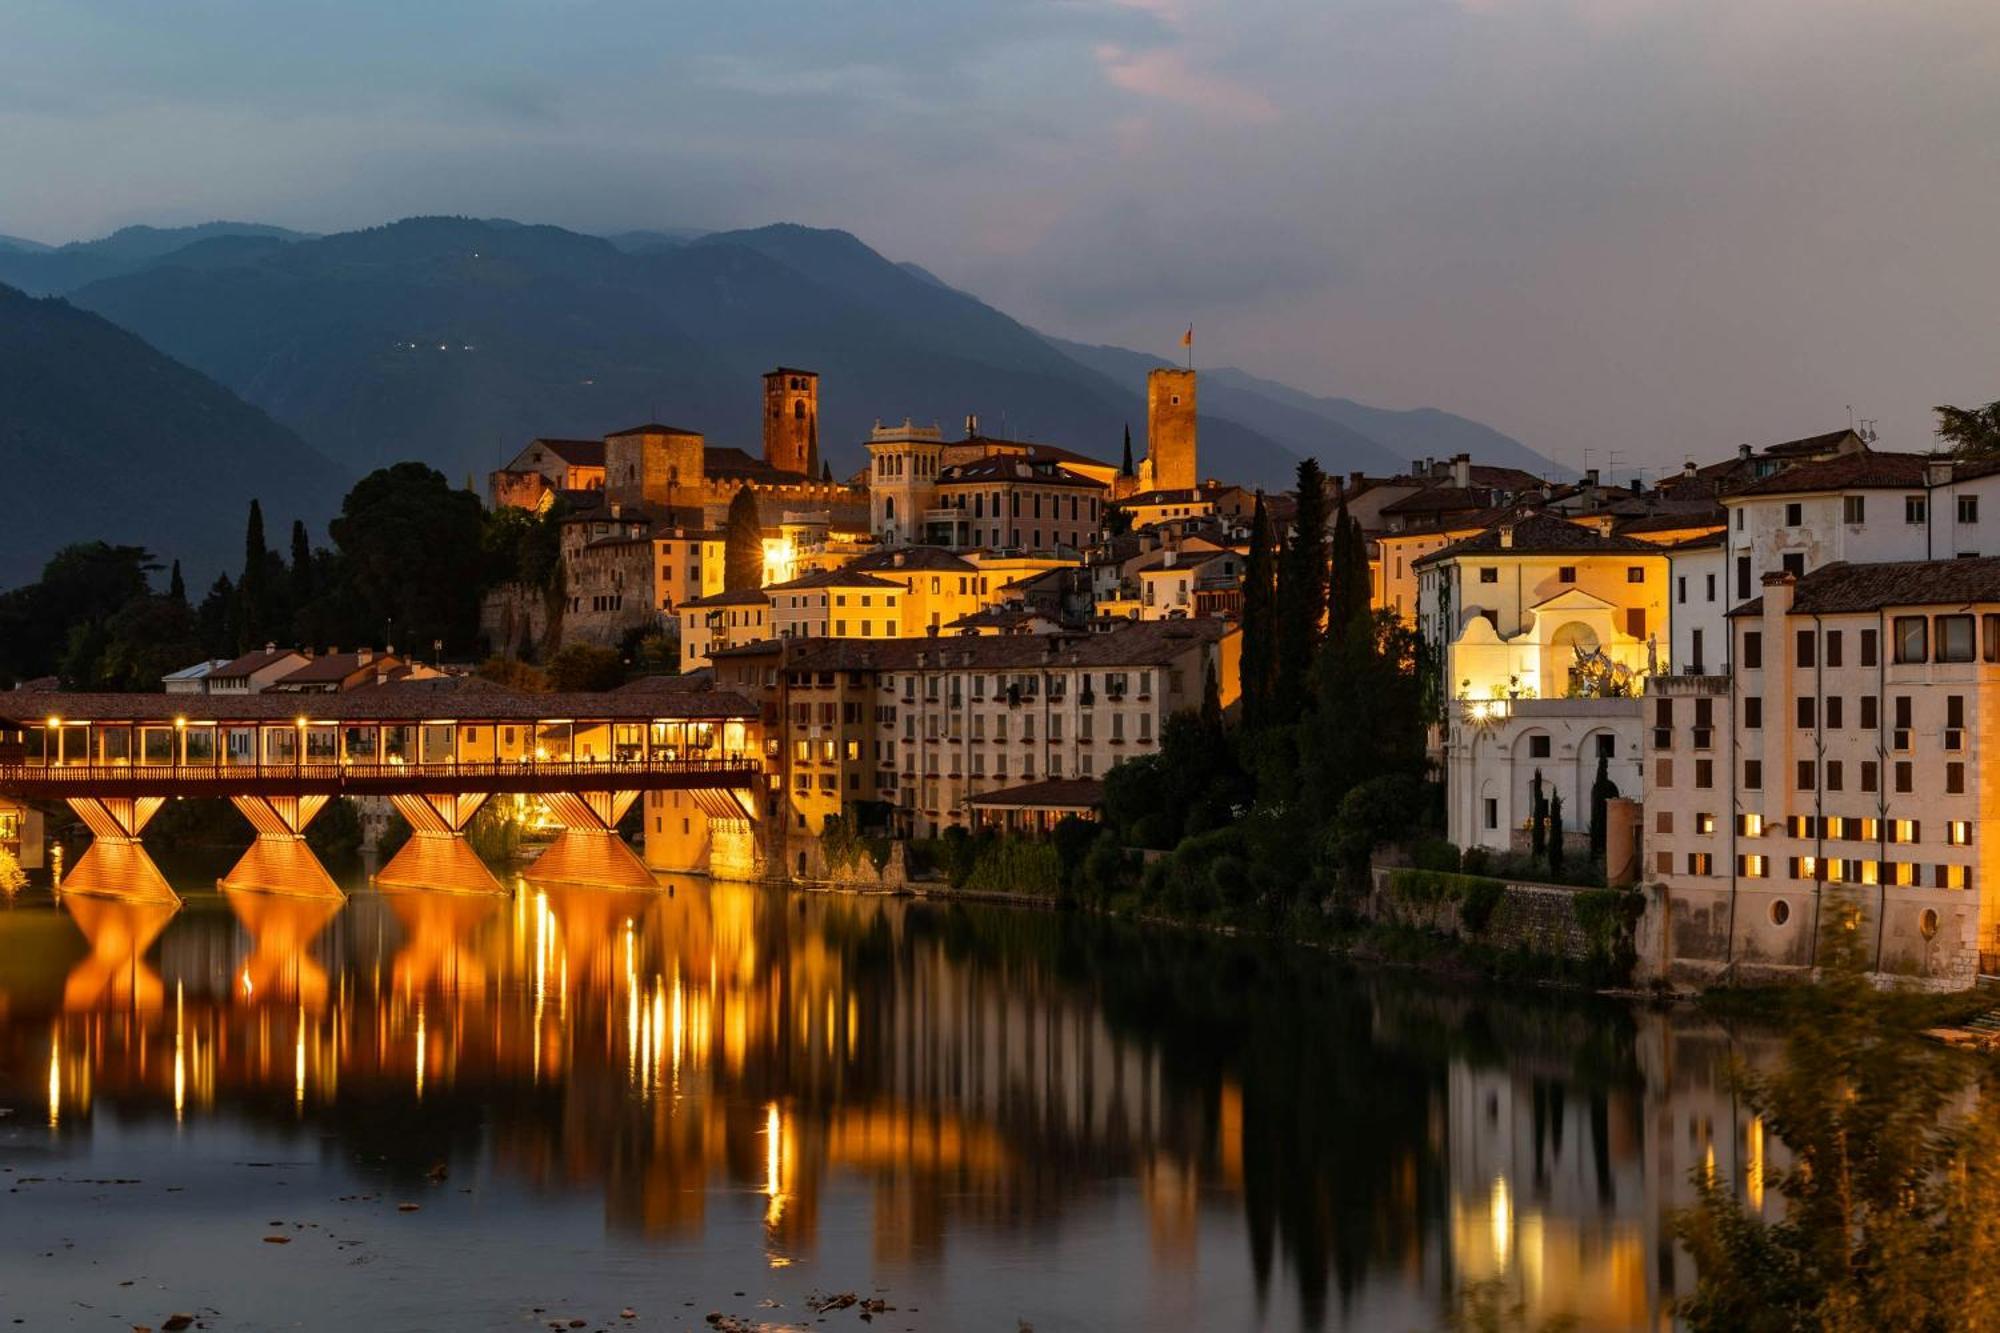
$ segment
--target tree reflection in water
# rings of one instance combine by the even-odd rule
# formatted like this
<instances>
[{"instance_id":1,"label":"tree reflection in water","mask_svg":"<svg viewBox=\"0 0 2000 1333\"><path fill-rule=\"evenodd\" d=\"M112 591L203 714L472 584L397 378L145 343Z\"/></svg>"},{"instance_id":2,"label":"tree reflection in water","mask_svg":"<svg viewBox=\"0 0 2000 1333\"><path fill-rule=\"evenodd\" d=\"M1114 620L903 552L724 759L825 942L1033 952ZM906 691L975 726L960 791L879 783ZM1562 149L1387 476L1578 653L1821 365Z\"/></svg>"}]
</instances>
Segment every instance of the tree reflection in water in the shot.
<instances>
[{"instance_id":1,"label":"tree reflection in water","mask_svg":"<svg viewBox=\"0 0 2000 1333\"><path fill-rule=\"evenodd\" d=\"M834 1194L862 1189L875 1262L942 1266L954 1236L1007 1236L1053 1248L1080 1216L1127 1192L1162 1291L1206 1265L1248 1266L1258 1306L1279 1323L1418 1326L1435 1321L1463 1281L1493 1281L1537 1316L1575 1309L1589 1328L1653 1325L1676 1277L1661 1220L1686 1174L1680 1124L1725 1117L1718 1143L1740 1136L1718 1074L1728 1041L1616 1006L1555 997L1498 997L1403 977L1369 977L1307 951L1054 914L682 882L645 892L513 882L510 897L357 890L347 902L195 893L178 915L94 899L0 913L0 1093L12 1103L47 1099L61 1135L85 1135L101 1108L128 1118L240 1115L306 1143L326 1134L390 1186L416 1188L436 1171L491 1172L548 1197L597 1196L614 1232L669 1240L700 1236L723 1199L758 1198L768 1263L811 1262ZM17 1086L20 1070L48 1070L47 1088Z\"/></svg>"}]
</instances>

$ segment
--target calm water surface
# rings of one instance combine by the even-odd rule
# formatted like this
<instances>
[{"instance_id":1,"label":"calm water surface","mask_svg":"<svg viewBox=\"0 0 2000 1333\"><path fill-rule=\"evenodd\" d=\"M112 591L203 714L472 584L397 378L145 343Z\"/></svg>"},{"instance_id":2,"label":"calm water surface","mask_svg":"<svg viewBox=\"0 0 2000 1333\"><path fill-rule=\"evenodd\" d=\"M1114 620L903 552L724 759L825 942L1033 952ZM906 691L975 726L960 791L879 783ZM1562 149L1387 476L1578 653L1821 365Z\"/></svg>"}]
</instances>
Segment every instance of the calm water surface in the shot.
<instances>
[{"instance_id":1,"label":"calm water surface","mask_svg":"<svg viewBox=\"0 0 2000 1333\"><path fill-rule=\"evenodd\" d=\"M1654 1328L1687 1273L1664 1230L1692 1168L1711 1162L1756 1201L1763 1134L1734 1107L1722 1072L1733 1040L1707 1023L1570 998L1501 997L1410 977L1360 974L1307 952L1018 911L679 881L655 894L518 885L511 899L355 890L345 906L201 889L210 877L176 877L189 901L177 912L29 893L0 912L0 1323L122 1331L193 1311L215 1329L360 1328L701 1328L709 1311L779 1326L928 1329L1435 1329L1457 1282L1499 1276L1537 1312L1573 1311L1585 1328ZM817 1315L810 1297L850 1291L893 1305L864 1324L856 1307Z\"/></svg>"}]
</instances>

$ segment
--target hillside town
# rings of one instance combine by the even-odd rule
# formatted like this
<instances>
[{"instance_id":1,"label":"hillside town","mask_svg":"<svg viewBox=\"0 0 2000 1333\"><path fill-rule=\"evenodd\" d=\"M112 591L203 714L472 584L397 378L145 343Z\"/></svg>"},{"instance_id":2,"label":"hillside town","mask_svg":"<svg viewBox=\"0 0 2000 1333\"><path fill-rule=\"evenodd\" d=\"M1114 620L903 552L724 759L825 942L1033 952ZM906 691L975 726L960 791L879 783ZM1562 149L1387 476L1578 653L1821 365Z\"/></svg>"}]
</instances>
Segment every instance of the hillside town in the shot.
<instances>
[{"instance_id":1,"label":"hillside town","mask_svg":"<svg viewBox=\"0 0 2000 1333\"><path fill-rule=\"evenodd\" d=\"M623 657L630 689L681 702L704 693L756 733L739 747L763 757L765 789L742 811L671 791L645 795L645 862L653 868L822 881L847 879L850 840L932 841L955 831L1032 838L1103 817L1108 776L1134 758L1159 755L1175 717L1208 714L1239 725L1269 687L1286 630L1269 619L1282 564L1297 555L1338 586L1348 550L1365 553L1368 611L1414 636L1428 699L1424 755L1440 796L1437 832L1461 859L1576 856L1597 861L1600 883L1653 892L1658 971L1686 977L1812 968L1826 886L1844 886L1881 969L1961 987L2000 967L2000 906L1981 906L1993 865L1976 737L1989 679L2000 665L2000 544L1981 540L1982 520L2000 523L2000 460L1881 448L1866 427L1718 449L1650 482L1585 474L1559 481L1469 457L1418 458L1396 476L1298 474L1317 494L1256 492L1202 467L1194 370L1160 367L1147 376L1144 436L1109 450L902 421L870 432L865 469L836 479L819 440L819 375L783 366L763 376L761 448L712 445L700 431L650 422L598 438L534 438L486 480L486 507L553 527L557 564L541 582L501 582L484 590L478 630L494 661L544 663L578 647ZM166 673L158 688L180 699L294 695L305 722L314 696L399 686L500 688L441 653L275 643ZM41 707L20 706L9 724L29 761L74 762ZM43 862L38 812L17 800L0 807L0 844L32 868Z\"/></svg>"}]
</instances>

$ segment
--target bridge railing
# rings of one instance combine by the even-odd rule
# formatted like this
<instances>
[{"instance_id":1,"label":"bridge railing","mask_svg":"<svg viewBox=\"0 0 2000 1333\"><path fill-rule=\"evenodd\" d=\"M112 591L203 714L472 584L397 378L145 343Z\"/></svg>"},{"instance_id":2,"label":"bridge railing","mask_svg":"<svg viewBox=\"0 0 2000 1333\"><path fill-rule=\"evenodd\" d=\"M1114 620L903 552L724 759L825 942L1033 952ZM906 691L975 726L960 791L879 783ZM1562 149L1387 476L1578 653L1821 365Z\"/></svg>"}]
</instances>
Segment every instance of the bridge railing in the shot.
<instances>
[{"instance_id":1,"label":"bridge railing","mask_svg":"<svg viewBox=\"0 0 2000 1333\"><path fill-rule=\"evenodd\" d=\"M529 779L552 781L575 778L599 781L627 774L635 778L684 775L739 778L761 773L761 763L753 756L667 759L636 757L583 760L436 761L427 763L331 761L213 764L101 763L62 765L0 763L0 790L23 786L98 786L149 783L212 783L220 787L244 781L334 783L391 783L407 780L463 780L474 783Z\"/></svg>"}]
</instances>

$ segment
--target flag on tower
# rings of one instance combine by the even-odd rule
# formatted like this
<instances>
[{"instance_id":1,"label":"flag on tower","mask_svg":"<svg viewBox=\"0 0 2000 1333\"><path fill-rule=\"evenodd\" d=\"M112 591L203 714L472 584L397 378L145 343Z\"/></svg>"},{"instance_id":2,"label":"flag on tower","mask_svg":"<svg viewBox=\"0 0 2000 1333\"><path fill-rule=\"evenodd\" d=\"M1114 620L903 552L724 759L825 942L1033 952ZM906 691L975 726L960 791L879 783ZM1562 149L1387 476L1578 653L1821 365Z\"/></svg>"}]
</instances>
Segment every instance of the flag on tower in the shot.
<instances>
[{"instance_id":1,"label":"flag on tower","mask_svg":"<svg viewBox=\"0 0 2000 1333\"><path fill-rule=\"evenodd\" d=\"M1191 348L1193 343L1194 329L1191 323L1181 339L1181 346Z\"/></svg>"}]
</instances>

